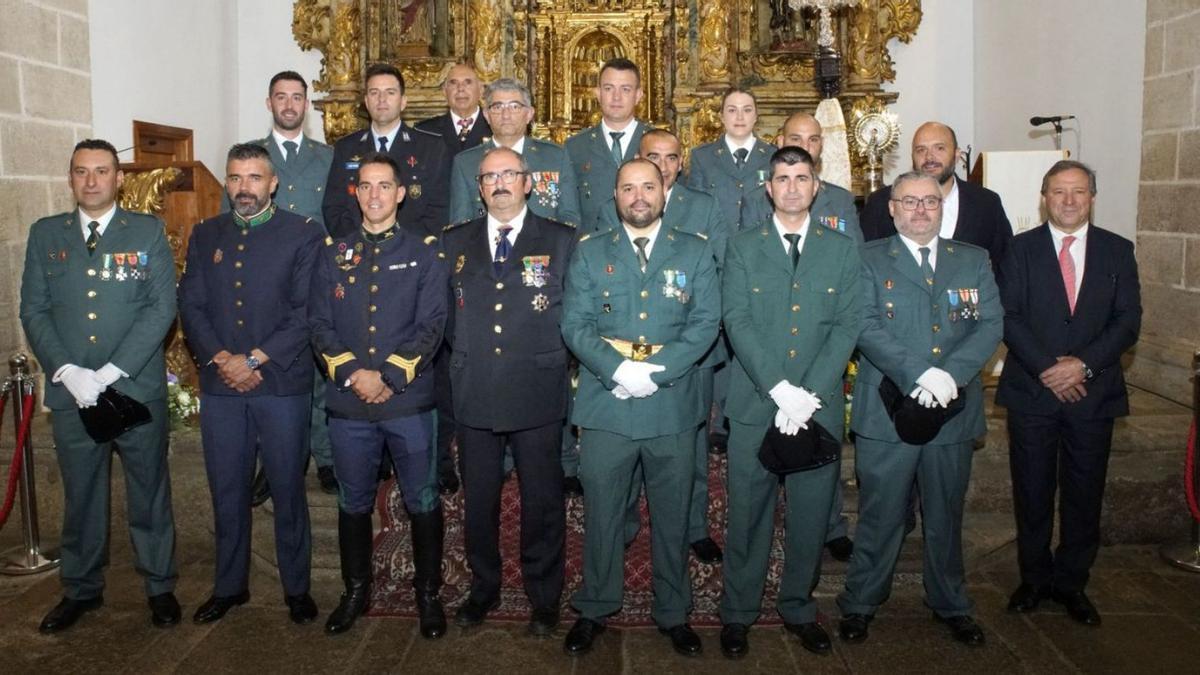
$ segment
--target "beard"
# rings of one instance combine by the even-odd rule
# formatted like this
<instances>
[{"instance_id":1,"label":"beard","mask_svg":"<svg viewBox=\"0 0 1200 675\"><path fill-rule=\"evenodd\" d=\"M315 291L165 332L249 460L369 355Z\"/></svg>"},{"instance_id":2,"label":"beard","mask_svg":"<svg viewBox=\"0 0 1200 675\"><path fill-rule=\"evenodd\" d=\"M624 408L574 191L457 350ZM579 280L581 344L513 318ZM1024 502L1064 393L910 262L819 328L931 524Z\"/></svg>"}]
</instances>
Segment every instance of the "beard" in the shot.
<instances>
[{"instance_id":1,"label":"beard","mask_svg":"<svg viewBox=\"0 0 1200 675\"><path fill-rule=\"evenodd\" d=\"M649 203L642 201L638 201L623 209L619 208L618 211L622 221L635 229L640 229L648 227L661 217L663 210L661 207L657 208L648 208L640 213L634 210L634 206L644 206L649 207Z\"/></svg>"},{"instance_id":2,"label":"beard","mask_svg":"<svg viewBox=\"0 0 1200 675\"><path fill-rule=\"evenodd\" d=\"M248 192L239 192L231 199L234 212L238 215L247 218L255 215L261 212L266 208L270 201L270 195L266 196L261 199L255 194Z\"/></svg>"}]
</instances>

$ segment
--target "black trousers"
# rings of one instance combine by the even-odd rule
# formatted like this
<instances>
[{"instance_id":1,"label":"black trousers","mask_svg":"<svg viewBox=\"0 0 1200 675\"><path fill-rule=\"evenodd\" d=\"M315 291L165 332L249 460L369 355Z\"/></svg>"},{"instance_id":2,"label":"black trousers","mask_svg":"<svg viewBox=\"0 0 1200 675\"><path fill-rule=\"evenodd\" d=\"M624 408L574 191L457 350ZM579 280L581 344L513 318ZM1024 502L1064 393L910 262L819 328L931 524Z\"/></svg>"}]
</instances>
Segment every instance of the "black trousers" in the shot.
<instances>
[{"instance_id":1,"label":"black trousers","mask_svg":"<svg viewBox=\"0 0 1200 675\"><path fill-rule=\"evenodd\" d=\"M503 462L506 444L511 447L519 483L521 502L521 568L526 593L534 609L558 607L564 581L565 509L563 495L563 473L560 457L562 420L526 430L504 433L459 424L460 455L465 501L465 551L473 574L471 599L485 604L499 597L502 564L499 547L500 505L504 477Z\"/></svg>"},{"instance_id":2,"label":"black trousers","mask_svg":"<svg viewBox=\"0 0 1200 675\"><path fill-rule=\"evenodd\" d=\"M436 354L433 366L435 381L436 426L435 443L436 460L439 474L453 473L454 469L451 449L457 430L454 418L449 371L450 347L444 342Z\"/></svg>"},{"instance_id":3,"label":"black trousers","mask_svg":"<svg viewBox=\"0 0 1200 675\"><path fill-rule=\"evenodd\" d=\"M1009 411L1010 460L1017 530L1018 558L1022 582L1039 587L1051 587L1064 592L1083 591L1098 550L1100 517L1113 429L1113 418L1081 419L1066 414L1036 415ZM1054 507L1056 490L1059 496L1059 544L1052 554L1051 547L1054 524Z\"/></svg>"}]
</instances>

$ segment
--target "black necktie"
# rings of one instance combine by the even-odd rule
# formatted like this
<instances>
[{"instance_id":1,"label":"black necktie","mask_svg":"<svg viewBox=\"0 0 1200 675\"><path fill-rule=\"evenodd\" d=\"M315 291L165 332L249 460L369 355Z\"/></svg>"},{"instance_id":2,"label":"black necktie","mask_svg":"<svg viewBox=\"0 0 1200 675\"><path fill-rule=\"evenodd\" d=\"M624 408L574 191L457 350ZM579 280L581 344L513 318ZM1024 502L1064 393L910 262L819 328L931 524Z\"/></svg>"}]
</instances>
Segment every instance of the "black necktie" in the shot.
<instances>
[{"instance_id":1,"label":"black necktie","mask_svg":"<svg viewBox=\"0 0 1200 675\"><path fill-rule=\"evenodd\" d=\"M749 151L745 148L739 148L734 152L736 165L739 168L745 165L746 161Z\"/></svg>"},{"instance_id":2,"label":"black necktie","mask_svg":"<svg viewBox=\"0 0 1200 675\"><path fill-rule=\"evenodd\" d=\"M649 242L649 238L645 237L637 237L633 242L637 248L637 258L642 272L644 273L648 265L648 256L646 252L646 247Z\"/></svg>"},{"instance_id":3,"label":"black necktie","mask_svg":"<svg viewBox=\"0 0 1200 675\"><path fill-rule=\"evenodd\" d=\"M97 221L91 221L88 226L90 233L86 241L86 245L90 256L94 253L97 247L100 236L99 232L98 232L100 225Z\"/></svg>"},{"instance_id":4,"label":"black necktie","mask_svg":"<svg viewBox=\"0 0 1200 675\"><path fill-rule=\"evenodd\" d=\"M293 141L288 140L283 142L283 147L285 151L285 155L284 159L285 163L289 163L294 158L298 145Z\"/></svg>"},{"instance_id":5,"label":"black necktie","mask_svg":"<svg viewBox=\"0 0 1200 675\"><path fill-rule=\"evenodd\" d=\"M496 245L494 260L494 272L497 277L501 276L507 259L511 252L511 243L507 237L513 228L507 225L498 227L499 236Z\"/></svg>"},{"instance_id":6,"label":"black necktie","mask_svg":"<svg viewBox=\"0 0 1200 675\"><path fill-rule=\"evenodd\" d=\"M619 167L623 161L623 155L621 148L620 140L625 134L625 132L608 132L612 139L612 154L615 162Z\"/></svg>"},{"instance_id":7,"label":"black necktie","mask_svg":"<svg viewBox=\"0 0 1200 675\"><path fill-rule=\"evenodd\" d=\"M921 269L928 285L932 286L934 282L934 271L929 261L930 249L927 247L921 247L918 249L921 256Z\"/></svg>"},{"instance_id":8,"label":"black necktie","mask_svg":"<svg viewBox=\"0 0 1200 675\"><path fill-rule=\"evenodd\" d=\"M797 233L784 234L784 238L789 242L789 254L794 270L797 266L800 255L799 247L799 243L801 239L801 235Z\"/></svg>"},{"instance_id":9,"label":"black necktie","mask_svg":"<svg viewBox=\"0 0 1200 675\"><path fill-rule=\"evenodd\" d=\"M388 140L386 136L382 136L378 138L379 142L379 152L386 154L388 151L388 146L387 148Z\"/></svg>"}]
</instances>

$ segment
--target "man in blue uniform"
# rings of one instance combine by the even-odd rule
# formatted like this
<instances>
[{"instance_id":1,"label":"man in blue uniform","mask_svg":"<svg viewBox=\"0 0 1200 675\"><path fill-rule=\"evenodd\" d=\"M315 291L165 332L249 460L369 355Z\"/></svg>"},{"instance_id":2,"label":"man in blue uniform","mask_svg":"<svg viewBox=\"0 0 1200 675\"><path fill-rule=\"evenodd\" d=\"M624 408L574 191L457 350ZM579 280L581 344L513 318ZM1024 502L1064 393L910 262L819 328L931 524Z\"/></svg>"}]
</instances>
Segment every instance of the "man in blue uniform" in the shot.
<instances>
[{"instance_id":1,"label":"man in blue uniform","mask_svg":"<svg viewBox=\"0 0 1200 675\"><path fill-rule=\"evenodd\" d=\"M478 145L491 135L491 128L481 112L480 105L483 87L474 68L467 63L458 63L451 67L443 84L442 90L446 98L448 108L447 112L419 122L415 128L441 135L447 150L446 157L448 161L461 152Z\"/></svg>"},{"instance_id":2,"label":"man in blue uniform","mask_svg":"<svg viewBox=\"0 0 1200 675\"><path fill-rule=\"evenodd\" d=\"M313 376L313 359L307 327L307 291L323 231L317 222L278 208L270 198L278 183L267 150L256 144L238 144L228 152L225 189L235 209L196 225L189 241L187 263L178 287L183 331L201 372L201 433L215 520L216 568L213 594L194 614L196 624L219 620L233 607L247 602L251 527L250 490L257 444L273 491L276 551L286 603L294 623L309 623L318 613L309 592L311 540L304 478Z\"/></svg>"},{"instance_id":3,"label":"man in blue uniform","mask_svg":"<svg viewBox=\"0 0 1200 675\"><path fill-rule=\"evenodd\" d=\"M112 443L96 444L84 427L77 409L96 405L98 396L109 387L146 405L152 420L118 436L136 568L143 577L154 626L177 625L181 610L173 593L177 577L174 556L175 540L167 457L166 371L162 342L175 317L174 263L161 221L152 216L128 212L116 206L116 197L123 180L115 148L109 142L91 138L77 144L71 157L69 183L77 205L76 210L39 220L30 227L21 290L20 317L25 333L47 379L43 403L52 410L51 421L64 495L60 576L64 598L44 618L38 629L47 634L70 628L83 614L103 606L104 570L107 564Z\"/></svg>"},{"instance_id":4,"label":"man in blue uniform","mask_svg":"<svg viewBox=\"0 0 1200 675\"><path fill-rule=\"evenodd\" d=\"M356 176L357 198L364 216L357 232L328 241L318 258L310 299L310 321L314 345L326 366L330 380L326 400L339 489L339 547L345 592L325 625L331 635L348 631L368 607L371 593L372 513L376 497L380 462L390 457L410 521L415 572L413 580L421 634L429 640L443 636L447 624L440 598L443 533L443 517L436 483L437 463L430 443L433 430L434 382L429 366L442 341L446 317L448 275L435 250L397 222L397 210L406 193L397 164L389 155L374 153L362 159Z\"/></svg>"}]
</instances>

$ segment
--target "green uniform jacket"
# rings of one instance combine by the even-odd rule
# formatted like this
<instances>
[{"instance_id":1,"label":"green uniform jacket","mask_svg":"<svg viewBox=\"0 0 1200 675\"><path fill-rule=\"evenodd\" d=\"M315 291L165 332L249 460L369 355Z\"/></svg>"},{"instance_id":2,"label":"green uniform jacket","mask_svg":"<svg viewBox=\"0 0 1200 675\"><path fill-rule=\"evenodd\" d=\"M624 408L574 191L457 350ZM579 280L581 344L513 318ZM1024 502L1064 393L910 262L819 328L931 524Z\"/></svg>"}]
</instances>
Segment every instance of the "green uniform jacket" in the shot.
<instances>
[{"instance_id":1,"label":"green uniform jacket","mask_svg":"<svg viewBox=\"0 0 1200 675\"><path fill-rule=\"evenodd\" d=\"M112 387L142 402L166 398L166 375L163 341L176 315L175 265L162 222L156 217L117 209L93 255L89 256L76 211L43 218L31 226L22 281L20 316L27 338L46 376L45 405L56 410L75 409L75 401L64 385L50 383L51 377L65 363L96 370L110 362L127 374ZM130 264L129 253L136 255L137 265ZM123 264L118 266L116 256L122 257Z\"/></svg>"},{"instance_id":2,"label":"green uniform jacket","mask_svg":"<svg viewBox=\"0 0 1200 675\"><path fill-rule=\"evenodd\" d=\"M611 139L605 136L601 123L583 130L566 140L565 147L568 153L578 182L578 196L580 208L581 226L596 222L600 208L613 197L618 167L611 154ZM625 146L624 161L628 161L637 155L643 133L652 127L635 119L627 129L633 136Z\"/></svg>"},{"instance_id":3,"label":"green uniform jacket","mask_svg":"<svg viewBox=\"0 0 1200 675\"><path fill-rule=\"evenodd\" d=\"M723 277L724 325L735 355L726 410L728 417L747 424L770 424L778 408L767 393L782 379L815 393L824 404L814 418L837 439L843 435L844 417L843 371L859 336L861 305L859 278L862 266L854 240L811 223L795 270L773 223L737 234L729 243Z\"/></svg>"},{"instance_id":4,"label":"green uniform jacket","mask_svg":"<svg viewBox=\"0 0 1200 675\"><path fill-rule=\"evenodd\" d=\"M571 421L582 428L599 429L639 439L675 434L697 427L706 417L697 366L716 340L720 318L720 290L713 253L704 238L678 230L660 229L645 273L640 271L633 246L623 226L603 233L583 236L576 248L567 274L562 331L567 345L580 362L579 384ZM617 384L610 378L625 357L602 338L612 338L664 347L645 361L666 367L651 378L661 388L649 398L618 400L611 391ZM673 278L678 291L669 294L668 276Z\"/></svg>"},{"instance_id":5,"label":"green uniform jacket","mask_svg":"<svg viewBox=\"0 0 1200 675\"><path fill-rule=\"evenodd\" d=\"M854 391L851 428L859 436L887 442L900 442L877 391L884 376L890 377L906 396L916 387L916 379L931 366L947 371L964 391L966 408L947 422L931 444L952 444L978 438L986 429L979 372L997 348L1003 332L1003 311L986 250L954 240L936 239L937 256L933 287L926 283L915 259L897 235L869 242L862 249L863 328L858 345L862 355ZM979 318L963 317L967 304L960 296L958 291L974 292Z\"/></svg>"},{"instance_id":6,"label":"green uniform jacket","mask_svg":"<svg viewBox=\"0 0 1200 675\"><path fill-rule=\"evenodd\" d=\"M730 234L758 224L752 219L758 214L749 206L753 196L765 194L763 185L770 171L769 160L777 148L757 138L745 164L739 168L729 150L723 135L715 141L695 148L691 153L690 168L687 183L688 187L708 193L714 198L721 212L721 221L729 226Z\"/></svg>"},{"instance_id":7,"label":"green uniform jacket","mask_svg":"<svg viewBox=\"0 0 1200 675\"><path fill-rule=\"evenodd\" d=\"M325 187L333 158L333 150L331 146L314 140L305 135L303 145L291 163L285 163L283 151L275 142L273 135L252 142L266 148L275 167L279 182L274 198L279 207L312 219L324 225L322 206ZM224 210L229 210L227 194L225 200L226 206Z\"/></svg>"},{"instance_id":8,"label":"green uniform jacket","mask_svg":"<svg viewBox=\"0 0 1200 675\"><path fill-rule=\"evenodd\" d=\"M864 240L853 195L842 187L822 181L809 210L814 222L852 237L860 246ZM756 227L768 223L773 213L772 205L763 188L761 193L748 197L747 220L743 225Z\"/></svg>"},{"instance_id":9,"label":"green uniform jacket","mask_svg":"<svg viewBox=\"0 0 1200 675\"><path fill-rule=\"evenodd\" d=\"M677 229L706 238L712 248L719 269L722 265L729 233L728 229L720 221L720 212L710 195L677 182L672 189L662 217L663 227ZM597 233L607 231L620 225L615 205L615 200L611 196L598 213L598 220L586 230Z\"/></svg>"},{"instance_id":10,"label":"green uniform jacket","mask_svg":"<svg viewBox=\"0 0 1200 675\"><path fill-rule=\"evenodd\" d=\"M557 144L525 136L522 155L531 172L532 188L527 200L529 210L541 217L576 226L580 224L580 218L575 174L565 150ZM462 223L486 214L486 208L480 194L477 177L484 152L496 144L489 139L482 144L461 152L454 157L450 185L450 223Z\"/></svg>"}]
</instances>

